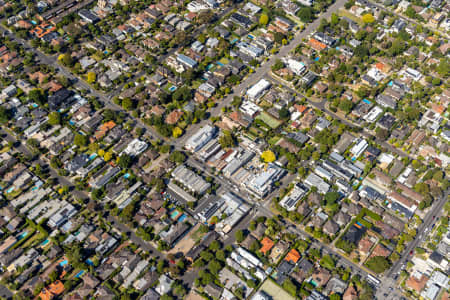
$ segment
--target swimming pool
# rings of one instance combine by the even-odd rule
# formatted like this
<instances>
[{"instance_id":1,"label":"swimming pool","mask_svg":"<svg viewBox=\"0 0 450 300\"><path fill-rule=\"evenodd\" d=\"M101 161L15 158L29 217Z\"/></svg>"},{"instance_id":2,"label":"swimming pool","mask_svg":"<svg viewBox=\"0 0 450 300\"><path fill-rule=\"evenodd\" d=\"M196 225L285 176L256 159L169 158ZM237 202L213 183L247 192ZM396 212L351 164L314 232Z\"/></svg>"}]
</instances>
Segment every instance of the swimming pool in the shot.
<instances>
[{"instance_id":1,"label":"swimming pool","mask_svg":"<svg viewBox=\"0 0 450 300\"><path fill-rule=\"evenodd\" d=\"M181 222L186 221L184 220L188 217L184 214L183 214L179 217L178 221Z\"/></svg>"},{"instance_id":2,"label":"swimming pool","mask_svg":"<svg viewBox=\"0 0 450 300\"><path fill-rule=\"evenodd\" d=\"M238 38L235 38L229 43L233 44L237 42L238 40Z\"/></svg>"},{"instance_id":3,"label":"swimming pool","mask_svg":"<svg viewBox=\"0 0 450 300\"><path fill-rule=\"evenodd\" d=\"M41 246L44 246L48 244L49 243L49 239L44 240L41 244Z\"/></svg>"},{"instance_id":4,"label":"swimming pool","mask_svg":"<svg viewBox=\"0 0 450 300\"><path fill-rule=\"evenodd\" d=\"M174 210L170 215L170 216L172 219L176 219L176 218L179 214L180 212L176 210Z\"/></svg>"},{"instance_id":5,"label":"swimming pool","mask_svg":"<svg viewBox=\"0 0 450 300\"><path fill-rule=\"evenodd\" d=\"M94 264L91 259L88 258L86 261L87 264L91 266L95 265Z\"/></svg>"},{"instance_id":6,"label":"swimming pool","mask_svg":"<svg viewBox=\"0 0 450 300\"><path fill-rule=\"evenodd\" d=\"M214 67L214 64L209 64L206 69L208 70L208 71Z\"/></svg>"},{"instance_id":7,"label":"swimming pool","mask_svg":"<svg viewBox=\"0 0 450 300\"><path fill-rule=\"evenodd\" d=\"M66 265L67 263L68 265L68 260L64 260L62 261L58 264L62 267Z\"/></svg>"},{"instance_id":8,"label":"swimming pool","mask_svg":"<svg viewBox=\"0 0 450 300\"><path fill-rule=\"evenodd\" d=\"M217 61L216 64L220 66L224 66L224 64L219 61Z\"/></svg>"},{"instance_id":9,"label":"swimming pool","mask_svg":"<svg viewBox=\"0 0 450 300\"><path fill-rule=\"evenodd\" d=\"M319 61L320 59L320 57L317 57L313 60L315 61Z\"/></svg>"},{"instance_id":10,"label":"swimming pool","mask_svg":"<svg viewBox=\"0 0 450 300\"><path fill-rule=\"evenodd\" d=\"M372 104L371 101L368 100L364 98L362 101L367 104Z\"/></svg>"},{"instance_id":11,"label":"swimming pool","mask_svg":"<svg viewBox=\"0 0 450 300\"><path fill-rule=\"evenodd\" d=\"M6 192L7 193L11 193L14 189L14 187L10 187Z\"/></svg>"},{"instance_id":12,"label":"swimming pool","mask_svg":"<svg viewBox=\"0 0 450 300\"><path fill-rule=\"evenodd\" d=\"M123 177L126 179L127 179L131 176L130 175L129 173L125 173Z\"/></svg>"},{"instance_id":13,"label":"swimming pool","mask_svg":"<svg viewBox=\"0 0 450 300\"><path fill-rule=\"evenodd\" d=\"M29 234L27 233L29 232L25 231L23 232L18 236L18 240L20 240L24 238Z\"/></svg>"},{"instance_id":14,"label":"swimming pool","mask_svg":"<svg viewBox=\"0 0 450 300\"><path fill-rule=\"evenodd\" d=\"M168 89L170 92L174 92L177 88L176 86L172 86Z\"/></svg>"},{"instance_id":15,"label":"swimming pool","mask_svg":"<svg viewBox=\"0 0 450 300\"><path fill-rule=\"evenodd\" d=\"M81 278L79 277L83 275L85 271L83 270L79 271L75 276L75 278Z\"/></svg>"},{"instance_id":16,"label":"swimming pool","mask_svg":"<svg viewBox=\"0 0 450 300\"><path fill-rule=\"evenodd\" d=\"M253 41L254 37L255 36L253 36L249 34L248 33L248 38L252 39Z\"/></svg>"}]
</instances>

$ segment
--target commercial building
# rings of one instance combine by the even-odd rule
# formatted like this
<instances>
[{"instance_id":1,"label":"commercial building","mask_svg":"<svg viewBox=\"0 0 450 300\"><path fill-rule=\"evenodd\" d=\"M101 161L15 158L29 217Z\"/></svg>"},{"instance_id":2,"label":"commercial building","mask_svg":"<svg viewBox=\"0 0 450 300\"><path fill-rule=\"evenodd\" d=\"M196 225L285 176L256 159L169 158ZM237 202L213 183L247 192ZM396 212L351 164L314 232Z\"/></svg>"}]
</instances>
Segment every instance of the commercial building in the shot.
<instances>
[{"instance_id":1,"label":"commercial building","mask_svg":"<svg viewBox=\"0 0 450 300\"><path fill-rule=\"evenodd\" d=\"M362 139L358 139L354 146L350 149L350 151L353 155L354 158L358 158L366 149L368 146L368 144L366 140Z\"/></svg>"},{"instance_id":2,"label":"commercial building","mask_svg":"<svg viewBox=\"0 0 450 300\"><path fill-rule=\"evenodd\" d=\"M185 165L179 165L172 173L172 177L178 182L190 190L190 191L200 195L204 194L211 186L211 184L203 179L203 178L187 168Z\"/></svg>"},{"instance_id":3,"label":"commercial building","mask_svg":"<svg viewBox=\"0 0 450 300\"><path fill-rule=\"evenodd\" d=\"M246 183L246 187L249 192L254 195L261 198L265 197L272 189L274 183L280 179L285 175L286 171L274 164L270 163L265 170L258 174L253 175L250 179L248 183Z\"/></svg>"},{"instance_id":4,"label":"commercial building","mask_svg":"<svg viewBox=\"0 0 450 300\"><path fill-rule=\"evenodd\" d=\"M196 61L187 56L182 54L178 54L177 57L177 61L183 65L189 68L194 68L198 65Z\"/></svg>"},{"instance_id":5,"label":"commercial building","mask_svg":"<svg viewBox=\"0 0 450 300\"><path fill-rule=\"evenodd\" d=\"M296 209L297 203L305 196L309 189L300 184L296 184L291 192L282 199L279 204L283 207L288 211L292 211Z\"/></svg>"},{"instance_id":6,"label":"commercial building","mask_svg":"<svg viewBox=\"0 0 450 300\"><path fill-rule=\"evenodd\" d=\"M195 152L199 151L202 147L206 145L216 134L217 130L215 126L207 125L200 129L186 141L185 146L185 147L188 151Z\"/></svg>"},{"instance_id":7,"label":"commercial building","mask_svg":"<svg viewBox=\"0 0 450 300\"><path fill-rule=\"evenodd\" d=\"M319 192L324 194L328 192L330 188L330 185L324 181L324 180L314 173L310 173L304 182L306 186L310 188L315 187L317 187L317 189Z\"/></svg>"},{"instance_id":8,"label":"commercial building","mask_svg":"<svg viewBox=\"0 0 450 300\"><path fill-rule=\"evenodd\" d=\"M148 146L147 143L138 139L134 139L129 143L123 152L124 153L131 156L136 156L140 154L146 150Z\"/></svg>"},{"instance_id":9,"label":"commercial building","mask_svg":"<svg viewBox=\"0 0 450 300\"><path fill-rule=\"evenodd\" d=\"M265 91L271 87L271 83L265 79L261 79L259 82L254 85L247 91L247 95L249 99L254 100L258 99Z\"/></svg>"}]
</instances>

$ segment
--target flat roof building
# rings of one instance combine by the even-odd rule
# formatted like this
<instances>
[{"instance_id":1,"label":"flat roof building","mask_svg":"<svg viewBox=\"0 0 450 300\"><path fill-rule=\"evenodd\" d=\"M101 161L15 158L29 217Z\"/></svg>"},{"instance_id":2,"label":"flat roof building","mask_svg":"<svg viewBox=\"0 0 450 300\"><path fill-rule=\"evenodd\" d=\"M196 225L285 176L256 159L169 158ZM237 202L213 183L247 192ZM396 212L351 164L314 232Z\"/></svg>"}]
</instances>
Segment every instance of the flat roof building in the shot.
<instances>
[{"instance_id":1,"label":"flat roof building","mask_svg":"<svg viewBox=\"0 0 450 300\"><path fill-rule=\"evenodd\" d=\"M247 91L247 97L248 95L249 99L254 100L258 99L264 92L265 91L271 87L271 83L265 79L262 79L254 85Z\"/></svg>"},{"instance_id":2,"label":"flat roof building","mask_svg":"<svg viewBox=\"0 0 450 300\"><path fill-rule=\"evenodd\" d=\"M199 151L202 147L206 145L216 134L217 130L215 126L207 125L200 129L186 141L185 146L185 147L188 151L195 152Z\"/></svg>"}]
</instances>

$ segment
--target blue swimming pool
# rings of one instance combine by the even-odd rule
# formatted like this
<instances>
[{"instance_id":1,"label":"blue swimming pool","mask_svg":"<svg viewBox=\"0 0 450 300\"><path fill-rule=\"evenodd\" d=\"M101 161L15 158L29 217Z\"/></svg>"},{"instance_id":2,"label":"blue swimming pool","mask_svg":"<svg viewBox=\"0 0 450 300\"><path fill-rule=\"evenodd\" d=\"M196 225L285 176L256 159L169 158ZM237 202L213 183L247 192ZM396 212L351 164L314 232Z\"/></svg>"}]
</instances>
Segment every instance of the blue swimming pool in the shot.
<instances>
[{"instance_id":1,"label":"blue swimming pool","mask_svg":"<svg viewBox=\"0 0 450 300\"><path fill-rule=\"evenodd\" d=\"M6 192L7 193L11 193L14 189L14 187L10 187Z\"/></svg>"},{"instance_id":2,"label":"blue swimming pool","mask_svg":"<svg viewBox=\"0 0 450 300\"><path fill-rule=\"evenodd\" d=\"M44 240L41 244L41 246L44 246L48 244L49 243L49 239Z\"/></svg>"},{"instance_id":3,"label":"blue swimming pool","mask_svg":"<svg viewBox=\"0 0 450 300\"><path fill-rule=\"evenodd\" d=\"M184 222L186 220L187 216L184 214L180 216L178 220L180 222Z\"/></svg>"},{"instance_id":4,"label":"blue swimming pool","mask_svg":"<svg viewBox=\"0 0 450 300\"><path fill-rule=\"evenodd\" d=\"M179 211L175 210L170 214L170 215L172 219L174 219L179 215Z\"/></svg>"},{"instance_id":5,"label":"blue swimming pool","mask_svg":"<svg viewBox=\"0 0 450 300\"><path fill-rule=\"evenodd\" d=\"M315 61L319 61L320 59L320 57L317 57L313 60Z\"/></svg>"},{"instance_id":6,"label":"blue swimming pool","mask_svg":"<svg viewBox=\"0 0 450 300\"><path fill-rule=\"evenodd\" d=\"M125 173L123 177L126 179L127 179L131 176L130 175L129 173Z\"/></svg>"},{"instance_id":7,"label":"blue swimming pool","mask_svg":"<svg viewBox=\"0 0 450 300\"><path fill-rule=\"evenodd\" d=\"M370 104L372 104L371 101L368 100L364 98L362 101L365 103Z\"/></svg>"},{"instance_id":8,"label":"blue swimming pool","mask_svg":"<svg viewBox=\"0 0 450 300\"><path fill-rule=\"evenodd\" d=\"M20 240L24 238L29 234L27 233L29 232L25 231L23 232L18 236L18 240Z\"/></svg>"},{"instance_id":9,"label":"blue swimming pool","mask_svg":"<svg viewBox=\"0 0 450 300\"><path fill-rule=\"evenodd\" d=\"M83 270L79 271L75 276L75 278L79 278L83 275L85 271Z\"/></svg>"},{"instance_id":10,"label":"blue swimming pool","mask_svg":"<svg viewBox=\"0 0 450 300\"><path fill-rule=\"evenodd\" d=\"M37 22L33 20L30 21L33 25L37 25Z\"/></svg>"},{"instance_id":11,"label":"blue swimming pool","mask_svg":"<svg viewBox=\"0 0 450 300\"><path fill-rule=\"evenodd\" d=\"M209 64L206 69L209 71L210 69L214 67L214 64Z\"/></svg>"},{"instance_id":12,"label":"blue swimming pool","mask_svg":"<svg viewBox=\"0 0 450 300\"><path fill-rule=\"evenodd\" d=\"M172 86L168 89L170 92L174 92L177 88L176 86Z\"/></svg>"},{"instance_id":13,"label":"blue swimming pool","mask_svg":"<svg viewBox=\"0 0 450 300\"><path fill-rule=\"evenodd\" d=\"M390 81L388 84L388 86L393 86L393 81Z\"/></svg>"},{"instance_id":14,"label":"blue swimming pool","mask_svg":"<svg viewBox=\"0 0 450 300\"><path fill-rule=\"evenodd\" d=\"M359 225L360 226L364 226L358 221L355 223Z\"/></svg>"},{"instance_id":15,"label":"blue swimming pool","mask_svg":"<svg viewBox=\"0 0 450 300\"><path fill-rule=\"evenodd\" d=\"M220 66L224 66L224 64L219 61L217 61L216 64Z\"/></svg>"},{"instance_id":16,"label":"blue swimming pool","mask_svg":"<svg viewBox=\"0 0 450 300\"><path fill-rule=\"evenodd\" d=\"M64 260L60 262L59 265L62 267L68 264L68 260Z\"/></svg>"},{"instance_id":17,"label":"blue swimming pool","mask_svg":"<svg viewBox=\"0 0 450 300\"><path fill-rule=\"evenodd\" d=\"M94 153L89 156L89 160L91 160L95 159L98 155L97 153Z\"/></svg>"},{"instance_id":18,"label":"blue swimming pool","mask_svg":"<svg viewBox=\"0 0 450 300\"><path fill-rule=\"evenodd\" d=\"M91 266L95 265L94 264L91 259L88 258L86 261L87 264Z\"/></svg>"},{"instance_id":19,"label":"blue swimming pool","mask_svg":"<svg viewBox=\"0 0 450 300\"><path fill-rule=\"evenodd\" d=\"M238 38L235 38L229 43L233 44L237 42L238 40Z\"/></svg>"},{"instance_id":20,"label":"blue swimming pool","mask_svg":"<svg viewBox=\"0 0 450 300\"><path fill-rule=\"evenodd\" d=\"M254 36L253 36L249 34L248 36L249 37L247 38L254 39Z\"/></svg>"},{"instance_id":21,"label":"blue swimming pool","mask_svg":"<svg viewBox=\"0 0 450 300\"><path fill-rule=\"evenodd\" d=\"M38 106L36 103L32 103L31 105L33 108L37 108Z\"/></svg>"}]
</instances>

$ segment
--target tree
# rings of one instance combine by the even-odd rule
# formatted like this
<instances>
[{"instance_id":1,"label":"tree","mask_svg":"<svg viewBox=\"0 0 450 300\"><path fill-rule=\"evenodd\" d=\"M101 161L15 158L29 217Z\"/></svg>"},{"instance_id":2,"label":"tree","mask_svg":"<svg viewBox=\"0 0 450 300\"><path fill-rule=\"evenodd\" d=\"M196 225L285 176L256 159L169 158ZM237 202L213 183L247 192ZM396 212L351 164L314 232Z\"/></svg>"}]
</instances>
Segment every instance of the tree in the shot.
<instances>
[{"instance_id":1,"label":"tree","mask_svg":"<svg viewBox=\"0 0 450 300\"><path fill-rule=\"evenodd\" d=\"M45 100L44 93L42 89L34 89L29 92L28 97L30 101L37 103L41 105L43 105Z\"/></svg>"},{"instance_id":2,"label":"tree","mask_svg":"<svg viewBox=\"0 0 450 300\"><path fill-rule=\"evenodd\" d=\"M223 134L220 136L219 141L220 144L222 148L231 148L236 146L237 142L236 138L234 136L231 131L227 130L223 130Z\"/></svg>"},{"instance_id":3,"label":"tree","mask_svg":"<svg viewBox=\"0 0 450 300\"><path fill-rule=\"evenodd\" d=\"M183 130L180 127L176 126L178 127L174 127L174 129L172 131L172 136L175 138L177 138L183 134Z\"/></svg>"},{"instance_id":4,"label":"tree","mask_svg":"<svg viewBox=\"0 0 450 300\"><path fill-rule=\"evenodd\" d=\"M124 169L128 168L131 164L132 160L132 157L127 154L123 153L119 158L118 163L119 166Z\"/></svg>"},{"instance_id":5,"label":"tree","mask_svg":"<svg viewBox=\"0 0 450 300\"><path fill-rule=\"evenodd\" d=\"M0 106L0 123L4 124L6 123L11 119L12 115L11 110L4 107L5 106Z\"/></svg>"},{"instance_id":6,"label":"tree","mask_svg":"<svg viewBox=\"0 0 450 300\"><path fill-rule=\"evenodd\" d=\"M280 109L278 113L280 119L284 119L284 120L288 119L290 114L288 109L285 107L284 107Z\"/></svg>"},{"instance_id":7,"label":"tree","mask_svg":"<svg viewBox=\"0 0 450 300\"><path fill-rule=\"evenodd\" d=\"M64 66L68 67L72 67L74 65L74 61L72 57L69 53L67 53L59 55L58 59Z\"/></svg>"},{"instance_id":8,"label":"tree","mask_svg":"<svg viewBox=\"0 0 450 300\"><path fill-rule=\"evenodd\" d=\"M53 112L49 113L48 118L48 123L51 125L57 125L61 124L61 117L60 113L55 111L56 112Z\"/></svg>"},{"instance_id":9,"label":"tree","mask_svg":"<svg viewBox=\"0 0 450 300\"><path fill-rule=\"evenodd\" d=\"M80 134L76 134L74 138L74 144L79 147L83 147L87 145L88 141L88 137L84 135Z\"/></svg>"},{"instance_id":10,"label":"tree","mask_svg":"<svg viewBox=\"0 0 450 300\"><path fill-rule=\"evenodd\" d=\"M176 150L170 154L169 159L171 161L179 164L183 163L186 159L186 157L184 153L180 151Z\"/></svg>"},{"instance_id":11,"label":"tree","mask_svg":"<svg viewBox=\"0 0 450 300\"><path fill-rule=\"evenodd\" d=\"M96 73L92 72L88 72L87 77L87 82L91 84L95 83L96 79Z\"/></svg>"},{"instance_id":12,"label":"tree","mask_svg":"<svg viewBox=\"0 0 450 300\"><path fill-rule=\"evenodd\" d=\"M284 66L284 64L282 60L281 59L277 59L272 67L271 68L273 72L274 70L274 72L279 70L283 68Z\"/></svg>"},{"instance_id":13,"label":"tree","mask_svg":"<svg viewBox=\"0 0 450 300\"><path fill-rule=\"evenodd\" d=\"M332 294L329 296L329 298L331 300L340 300L342 299L340 295L336 293Z\"/></svg>"},{"instance_id":14,"label":"tree","mask_svg":"<svg viewBox=\"0 0 450 300\"><path fill-rule=\"evenodd\" d=\"M314 14L312 8L308 7L302 7L297 14L297 15L303 23L307 23L311 22L314 17Z\"/></svg>"},{"instance_id":15,"label":"tree","mask_svg":"<svg viewBox=\"0 0 450 300\"><path fill-rule=\"evenodd\" d=\"M442 58L439 64L436 68L436 70L440 76L446 77L449 75L450 71L450 62L448 59L444 58L443 60Z\"/></svg>"},{"instance_id":16,"label":"tree","mask_svg":"<svg viewBox=\"0 0 450 300\"><path fill-rule=\"evenodd\" d=\"M103 158L105 161L106 162L110 161L112 158L112 154L109 150L107 153L106 151L103 157Z\"/></svg>"},{"instance_id":17,"label":"tree","mask_svg":"<svg viewBox=\"0 0 450 300\"><path fill-rule=\"evenodd\" d=\"M268 24L269 22L269 17L268 15L263 13L263 15L262 13L259 20L259 24L261 25L265 25L264 26Z\"/></svg>"},{"instance_id":18,"label":"tree","mask_svg":"<svg viewBox=\"0 0 450 300\"><path fill-rule=\"evenodd\" d=\"M373 271L378 274L382 273L388 269L390 269L389 268L391 264L390 263L385 257L381 256L373 256L375 257L371 257L366 263L366 266Z\"/></svg>"},{"instance_id":19,"label":"tree","mask_svg":"<svg viewBox=\"0 0 450 300\"><path fill-rule=\"evenodd\" d=\"M297 292L297 287L292 281L289 277L288 279L287 278L283 283L283 287L287 292L293 296L296 296Z\"/></svg>"},{"instance_id":20,"label":"tree","mask_svg":"<svg viewBox=\"0 0 450 300\"><path fill-rule=\"evenodd\" d=\"M123 99L122 103L122 107L126 110L130 110L134 108L134 103L132 99L130 98L127 98Z\"/></svg>"},{"instance_id":21,"label":"tree","mask_svg":"<svg viewBox=\"0 0 450 300\"><path fill-rule=\"evenodd\" d=\"M243 240L244 242L245 236L242 230L238 230L238 232L237 230L235 234L236 240L239 243L241 243Z\"/></svg>"},{"instance_id":22,"label":"tree","mask_svg":"<svg viewBox=\"0 0 450 300\"><path fill-rule=\"evenodd\" d=\"M217 275L222 268L222 266L220 262L214 259L210 261L208 265L208 268L213 275Z\"/></svg>"},{"instance_id":23,"label":"tree","mask_svg":"<svg viewBox=\"0 0 450 300\"><path fill-rule=\"evenodd\" d=\"M365 14L362 17L363 22L367 24L370 24L375 22L375 19L373 15L369 13Z\"/></svg>"},{"instance_id":24,"label":"tree","mask_svg":"<svg viewBox=\"0 0 450 300\"><path fill-rule=\"evenodd\" d=\"M261 154L261 158L264 162L269 163L274 162L276 159L276 157L274 153L270 150L266 150Z\"/></svg>"},{"instance_id":25,"label":"tree","mask_svg":"<svg viewBox=\"0 0 450 300\"><path fill-rule=\"evenodd\" d=\"M279 32L275 32L274 35L274 39L277 44L282 44L283 39L285 39L285 35Z\"/></svg>"}]
</instances>

